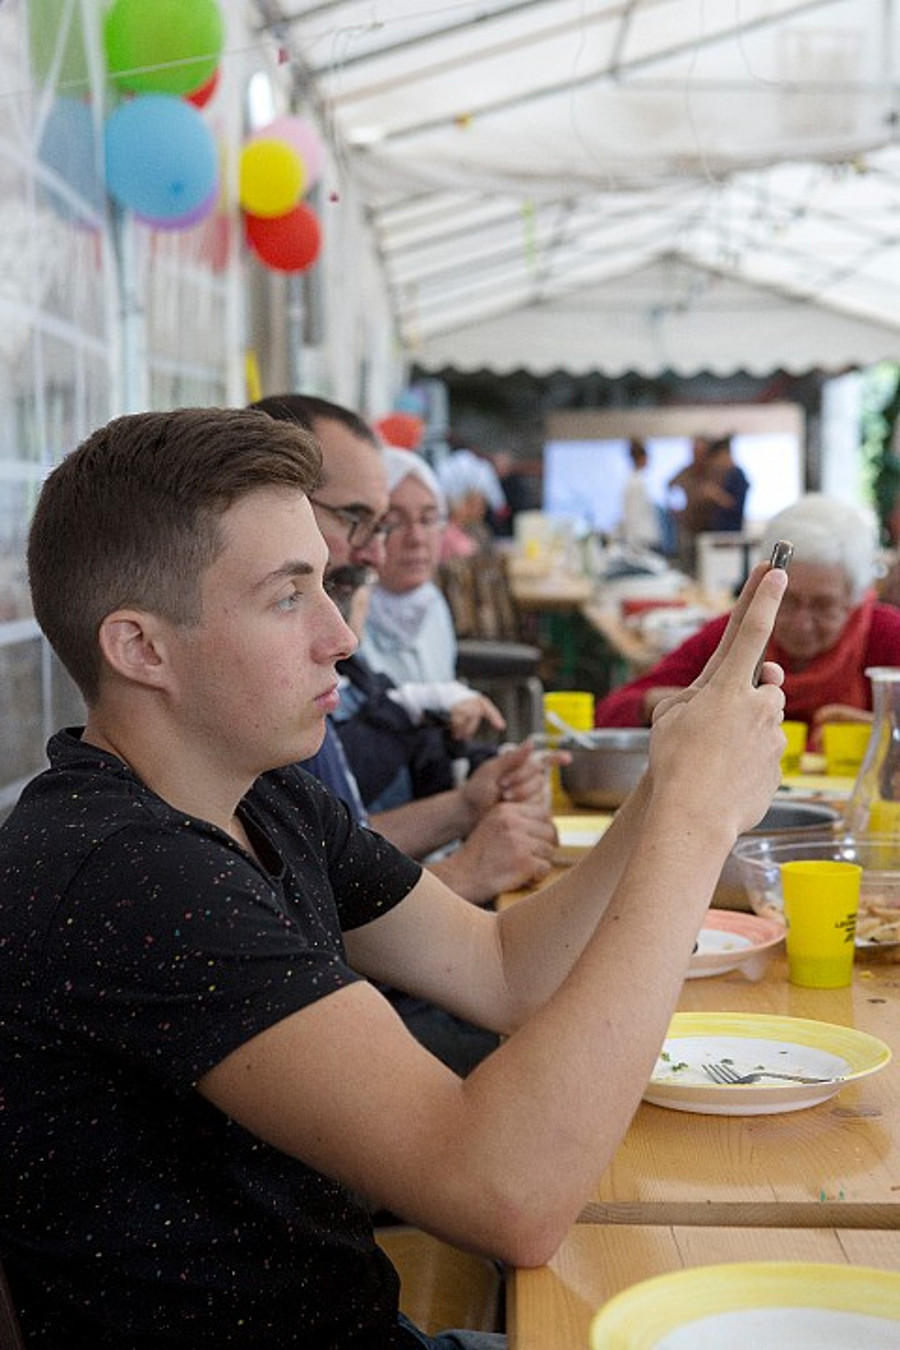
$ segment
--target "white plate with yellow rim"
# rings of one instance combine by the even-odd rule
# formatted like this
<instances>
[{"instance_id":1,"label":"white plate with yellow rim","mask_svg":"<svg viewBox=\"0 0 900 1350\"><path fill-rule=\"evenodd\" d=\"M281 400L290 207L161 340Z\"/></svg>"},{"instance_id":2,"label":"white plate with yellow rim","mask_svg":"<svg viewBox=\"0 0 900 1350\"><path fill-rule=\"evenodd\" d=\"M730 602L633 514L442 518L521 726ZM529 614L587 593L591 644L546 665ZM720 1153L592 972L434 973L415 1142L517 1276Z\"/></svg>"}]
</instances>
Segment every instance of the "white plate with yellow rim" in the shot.
<instances>
[{"instance_id":1,"label":"white plate with yellow rim","mask_svg":"<svg viewBox=\"0 0 900 1350\"><path fill-rule=\"evenodd\" d=\"M592 1320L589 1350L757 1350L761 1346L783 1345L791 1350L896 1350L900 1343L900 1274L879 1269L822 1263L782 1261L739 1263L691 1268L642 1281L611 1299Z\"/></svg>"},{"instance_id":2,"label":"white plate with yellow rim","mask_svg":"<svg viewBox=\"0 0 900 1350\"><path fill-rule=\"evenodd\" d=\"M643 1098L646 1102L671 1109L704 1114L748 1115L784 1112L811 1107L835 1095L843 1085L883 1069L891 1059L891 1049L880 1039L847 1026L762 1013L675 1013ZM724 1062L740 1074L765 1071L800 1075L821 1080L814 1083L797 1083L765 1078L753 1084L734 1085L714 1083L702 1066Z\"/></svg>"},{"instance_id":3,"label":"white plate with yellow rim","mask_svg":"<svg viewBox=\"0 0 900 1350\"><path fill-rule=\"evenodd\" d=\"M611 813L587 813L580 815L554 815L553 822L557 831L558 843L553 860L558 863L575 862L590 848L597 842L609 826L613 818Z\"/></svg>"}]
</instances>

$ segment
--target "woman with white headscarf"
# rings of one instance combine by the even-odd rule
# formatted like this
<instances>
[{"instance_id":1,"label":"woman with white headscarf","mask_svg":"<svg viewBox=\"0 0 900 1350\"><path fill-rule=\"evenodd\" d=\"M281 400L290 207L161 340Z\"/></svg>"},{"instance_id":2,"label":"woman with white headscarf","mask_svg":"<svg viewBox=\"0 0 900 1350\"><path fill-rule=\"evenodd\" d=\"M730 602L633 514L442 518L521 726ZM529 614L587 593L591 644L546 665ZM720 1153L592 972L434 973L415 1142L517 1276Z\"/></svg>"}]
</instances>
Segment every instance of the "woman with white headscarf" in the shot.
<instances>
[{"instance_id":1,"label":"woman with white headscarf","mask_svg":"<svg viewBox=\"0 0 900 1350\"><path fill-rule=\"evenodd\" d=\"M455 557L469 557L479 551L486 528L485 523L489 509L497 513L506 507L506 499L496 471L491 463L468 449L459 449L440 464L438 471L439 482L447 504L448 520L442 539L440 561L447 561Z\"/></svg>"},{"instance_id":2,"label":"woman with white headscarf","mask_svg":"<svg viewBox=\"0 0 900 1350\"><path fill-rule=\"evenodd\" d=\"M397 682L448 682L455 678L457 644L451 613L443 594L433 580L440 558L442 537L447 517L445 496L431 467L416 453L387 447L384 452L388 475L391 531L385 543L385 561L372 592L360 649L370 666L391 676Z\"/></svg>"}]
</instances>

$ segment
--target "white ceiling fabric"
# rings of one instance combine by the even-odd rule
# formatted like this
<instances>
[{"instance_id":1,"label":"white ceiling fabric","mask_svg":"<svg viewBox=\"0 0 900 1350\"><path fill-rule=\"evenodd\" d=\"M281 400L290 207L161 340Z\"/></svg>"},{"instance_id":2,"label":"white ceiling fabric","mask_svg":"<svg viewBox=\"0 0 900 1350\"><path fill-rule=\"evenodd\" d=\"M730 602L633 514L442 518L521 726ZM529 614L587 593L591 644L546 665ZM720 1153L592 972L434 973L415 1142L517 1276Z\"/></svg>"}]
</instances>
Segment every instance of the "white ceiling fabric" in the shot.
<instances>
[{"instance_id":1,"label":"white ceiling fabric","mask_svg":"<svg viewBox=\"0 0 900 1350\"><path fill-rule=\"evenodd\" d=\"M444 0L281 0L263 5L273 31L291 52L302 89L328 116L341 164L362 191L386 269L401 338L411 358L425 367L634 370L835 369L900 355L900 106L894 77L900 39L893 0Z\"/></svg>"}]
</instances>

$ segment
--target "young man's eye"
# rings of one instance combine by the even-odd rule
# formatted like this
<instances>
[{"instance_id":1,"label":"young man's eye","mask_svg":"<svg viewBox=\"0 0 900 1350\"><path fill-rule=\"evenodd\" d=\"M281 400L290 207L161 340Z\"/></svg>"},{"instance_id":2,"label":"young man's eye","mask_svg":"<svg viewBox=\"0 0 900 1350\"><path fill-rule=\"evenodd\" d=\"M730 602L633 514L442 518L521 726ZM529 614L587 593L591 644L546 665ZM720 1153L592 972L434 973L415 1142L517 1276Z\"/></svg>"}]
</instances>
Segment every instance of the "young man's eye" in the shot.
<instances>
[{"instance_id":1,"label":"young man's eye","mask_svg":"<svg viewBox=\"0 0 900 1350\"><path fill-rule=\"evenodd\" d=\"M276 608L283 611L288 611L294 608L302 598L302 594L299 590L294 589L287 595L280 598L276 603Z\"/></svg>"}]
</instances>

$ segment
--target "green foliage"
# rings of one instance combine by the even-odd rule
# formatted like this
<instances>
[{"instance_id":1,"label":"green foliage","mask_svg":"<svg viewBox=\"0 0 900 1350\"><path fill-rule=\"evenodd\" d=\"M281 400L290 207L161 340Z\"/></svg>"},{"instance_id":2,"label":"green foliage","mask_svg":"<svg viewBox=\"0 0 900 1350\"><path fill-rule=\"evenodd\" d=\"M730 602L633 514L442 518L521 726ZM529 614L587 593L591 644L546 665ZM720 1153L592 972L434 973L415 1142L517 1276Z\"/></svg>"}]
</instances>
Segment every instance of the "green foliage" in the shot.
<instances>
[{"instance_id":1,"label":"green foliage","mask_svg":"<svg viewBox=\"0 0 900 1350\"><path fill-rule=\"evenodd\" d=\"M883 362L867 371L864 377L862 397L861 440L866 474L885 540L889 540L889 518L900 497L900 462L895 445L895 432L900 411L900 365L892 362Z\"/></svg>"}]
</instances>

